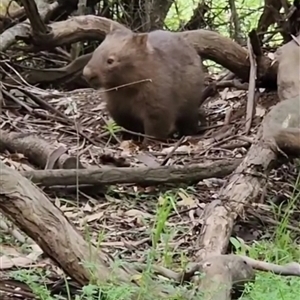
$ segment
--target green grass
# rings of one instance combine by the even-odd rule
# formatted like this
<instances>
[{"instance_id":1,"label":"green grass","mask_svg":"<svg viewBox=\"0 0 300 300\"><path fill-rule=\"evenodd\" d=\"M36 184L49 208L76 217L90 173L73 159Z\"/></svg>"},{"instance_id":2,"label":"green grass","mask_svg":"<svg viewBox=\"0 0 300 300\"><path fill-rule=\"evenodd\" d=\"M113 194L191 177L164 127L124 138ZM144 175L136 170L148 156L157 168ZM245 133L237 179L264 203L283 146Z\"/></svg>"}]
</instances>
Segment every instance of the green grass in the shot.
<instances>
[{"instance_id":1,"label":"green grass","mask_svg":"<svg viewBox=\"0 0 300 300\"><path fill-rule=\"evenodd\" d=\"M114 299L129 299L130 295L138 293L139 295L138 299L151 300L152 287L149 283L149 279L152 272L152 266L157 260L167 267L174 269L173 253L168 243L176 232L174 228L169 228L167 225L168 216L176 210L176 204L178 200L178 193L173 190L160 195L157 206L155 222L151 231L152 247L147 250L146 271L137 278L141 286L138 290L126 285L109 284L101 285L94 279L92 283L82 288L81 293L75 297L76 300ZM300 248L294 241L290 231L286 229L290 216L289 213L295 205L300 193L295 188L295 192L285 211L287 211L282 219L280 224L274 233L271 241L258 241L249 246L245 246L236 239L230 239L233 245L236 253L249 256L256 259L281 264L289 263L293 261L300 262ZM255 283L248 284L241 299L244 300L266 300L270 299L287 300L292 299L294 300L300 290L300 280L296 277L285 277L264 272L257 272ZM50 272L40 269L33 270L21 270L12 272L13 277L29 285L37 297L42 300L67 299L73 299L70 295L66 297L56 296L51 296L45 284L47 276ZM185 266L187 259L183 254L180 258L181 262L181 268ZM180 291L179 287L174 288L169 284L164 283L166 288L173 288L175 294ZM102 231L99 235L99 247L105 236ZM183 299L180 295L168 298L178 300ZM93 266L86 265L92 273ZM85 234L86 239L90 238L89 233ZM65 277L65 282L67 287L69 286ZM116 266L122 262L116 261ZM181 287L181 292L186 289ZM299 186L299 182L295 186Z\"/></svg>"},{"instance_id":2,"label":"green grass","mask_svg":"<svg viewBox=\"0 0 300 300\"><path fill-rule=\"evenodd\" d=\"M300 280L296 277L283 277L269 273L261 272L257 272L255 284L248 284L241 299L248 300L280 299L285 300L295 299L300 290ZM263 242L253 245L250 250L251 257L263 259L274 262L282 263L300 260L299 246L294 245L291 240L287 249L276 248L276 244ZM95 284L91 284L82 288L82 292L76 296L76 300L91 300L100 299L102 295L106 294L106 299L129 299L130 295L136 291L130 287L125 285L121 286L111 285L106 285L102 286L102 290ZM15 278L29 285L37 297L42 300L67 299L72 299L70 295L68 298L59 296L51 297L49 291L43 282L46 282L46 277L48 272L38 269L29 271L23 270L12 272ZM147 283L148 279L147 273L140 277L141 288L139 291L141 294L139 299L152 299L150 287ZM155 251L150 251L148 263L149 267L148 272L151 273L151 264ZM282 257L279 261L273 260L278 254ZM172 299L181 299L180 297Z\"/></svg>"},{"instance_id":3,"label":"green grass","mask_svg":"<svg viewBox=\"0 0 300 300\"><path fill-rule=\"evenodd\" d=\"M300 188L300 173L299 173L293 194L288 205L285 209L285 213L282 213L283 217L279 225L273 235L272 242L261 242L253 244L249 251L249 256L255 259L258 259L279 264L289 263L293 261L300 262L300 245L295 243L290 231L287 228L292 211L299 199L300 195L299 186ZM287 300L294 299L299 296L300 286L300 282L299 277L284 277L270 273L261 272L257 272L256 280L254 284L249 284L246 290L246 295L241 299L246 300L259 300L270 299ZM242 247L240 247L237 252L244 254ZM279 206L278 210L279 214L281 209Z\"/></svg>"}]
</instances>

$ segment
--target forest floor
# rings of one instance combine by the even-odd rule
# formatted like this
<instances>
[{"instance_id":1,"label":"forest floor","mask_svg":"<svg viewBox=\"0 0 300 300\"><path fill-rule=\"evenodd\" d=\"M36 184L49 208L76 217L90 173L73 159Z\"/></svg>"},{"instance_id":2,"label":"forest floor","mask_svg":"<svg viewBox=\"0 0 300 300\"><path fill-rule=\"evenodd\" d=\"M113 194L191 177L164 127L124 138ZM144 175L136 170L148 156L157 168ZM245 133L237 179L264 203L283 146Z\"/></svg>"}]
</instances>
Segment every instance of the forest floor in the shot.
<instances>
[{"instance_id":1,"label":"forest floor","mask_svg":"<svg viewBox=\"0 0 300 300\"><path fill-rule=\"evenodd\" d=\"M202 134L182 141L180 145L175 140L168 143L154 142L147 151L139 149L139 142L123 139L120 128L114 125L105 112L104 104L100 101L101 95L96 91L86 89L65 93L47 90L38 96L75 121L73 125L68 126L57 121L40 119L25 109L14 105L2 111L2 129L33 133L53 144L61 144L67 147L69 155L76 155L85 166L114 164L135 166L142 165L151 166L207 162L222 158L241 158L245 156L263 117L271 106L278 102L276 93L264 93L258 104L250 135L243 136L247 91L233 91L225 89L204 105L209 121L208 129ZM206 204L218 196L218 191L227 179L208 178L194 185L169 185L144 187L133 184L109 186L87 191L75 189L43 189L53 201L82 233L86 239L108 251L117 259L135 262L152 262L173 269L181 268L187 261L192 260L197 250L195 243L201 227L201 213ZM240 218L234 228L229 251L246 254L251 257L280 264L292 261L300 261L299 239L300 235L299 221L300 217L299 167L295 164L288 163L271 172L266 188ZM33 255L34 250L10 235L0 225L0 274L12 288L4 288L4 281L0 282L0 299L14 295L15 299L40 299L44 300L63 299L99 299L99 290L92 284L81 290L75 283L67 279L61 270L46 257L39 256L34 263L28 264L26 259ZM258 273L255 285L249 285L242 299L293 299L299 294L300 282L297 278L282 277L266 273ZM19 170L28 170L34 167L20 154L5 152L0 155L1 159L10 166ZM109 287L108 299L128 299L128 295L122 290ZM82 139L76 131L80 122L80 129L93 140L94 144ZM223 126L224 120L231 111L230 123ZM40 108L41 113L52 114ZM15 259L12 265L11 258Z\"/></svg>"}]
</instances>

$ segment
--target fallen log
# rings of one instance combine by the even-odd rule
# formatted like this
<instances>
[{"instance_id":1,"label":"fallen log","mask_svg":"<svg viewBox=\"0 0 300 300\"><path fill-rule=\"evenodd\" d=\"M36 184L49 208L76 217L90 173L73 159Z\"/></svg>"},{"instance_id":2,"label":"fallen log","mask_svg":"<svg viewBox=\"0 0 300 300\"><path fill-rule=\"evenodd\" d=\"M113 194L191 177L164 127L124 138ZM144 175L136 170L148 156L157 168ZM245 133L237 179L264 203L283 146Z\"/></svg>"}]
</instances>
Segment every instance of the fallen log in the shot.
<instances>
[{"instance_id":1,"label":"fallen log","mask_svg":"<svg viewBox=\"0 0 300 300\"><path fill-rule=\"evenodd\" d=\"M7 149L12 152L22 153L30 162L40 168L47 169L65 169L84 168L80 161L78 161L78 158L67 154L67 149L62 146L58 147L52 144L50 144L45 140L33 134L26 134L11 132L0 130L0 151Z\"/></svg>"},{"instance_id":2,"label":"fallen log","mask_svg":"<svg viewBox=\"0 0 300 300\"><path fill-rule=\"evenodd\" d=\"M60 170L37 170L21 172L22 175L28 178L36 184L49 187L50 186L64 186L80 184L100 185L117 184L131 183L152 185L157 184L183 182L187 183L192 182L197 182L200 180L213 177L222 178L228 175L238 166L241 161L240 159L223 159L225 160L216 161L209 163L185 165L185 166L176 165L170 166L146 167L138 167L134 168L128 167L108 167L84 169L80 170L76 169Z\"/></svg>"},{"instance_id":3,"label":"fallen log","mask_svg":"<svg viewBox=\"0 0 300 300\"><path fill-rule=\"evenodd\" d=\"M265 143L269 144L270 148L284 155L285 156L300 156L300 93L299 95L280 102L271 110L265 118L262 126L263 132L263 138Z\"/></svg>"},{"instance_id":4,"label":"fallen log","mask_svg":"<svg viewBox=\"0 0 300 300\"><path fill-rule=\"evenodd\" d=\"M202 57L210 59L221 65L231 71L243 80L248 82L249 76L250 64L247 51L234 41L215 32L207 30L194 30L192 31L186 31L177 33L185 38L197 51ZM48 35L43 36L43 41L34 40L34 44L39 46L40 49L49 49L68 44L74 43L83 40L102 40L109 30L111 24L120 28L125 28L124 26L116 22L103 17L98 17L91 15L79 16L70 18L67 20L54 23L48 26L51 31ZM263 55L258 67L259 72L258 76L259 80L263 86L276 86L277 64L272 62L267 56ZM51 75L56 80L62 76L62 72ZM72 73L66 66L65 74ZM69 68L74 69L75 60ZM38 36L31 37L38 39Z\"/></svg>"},{"instance_id":5,"label":"fallen log","mask_svg":"<svg viewBox=\"0 0 300 300\"><path fill-rule=\"evenodd\" d=\"M94 271L96 276L99 280L104 282L108 280L111 272L109 268L109 263L113 261L109 256L97 250L86 242L74 226L68 221L60 210L54 205L51 202L46 195L31 182L25 178L18 172L0 162L1 171L0 184L0 211L19 227L23 231L30 237L35 240L42 250L68 274L75 280L83 285L88 283L91 275L89 271L83 267L82 262L94 262L97 267ZM120 269L117 274L119 279L127 281L127 275Z\"/></svg>"},{"instance_id":6,"label":"fallen log","mask_svg":"<svg viewBox=\"0 0 300 300\"><path fill-rule=\"evenodd\" d=\"M0 162L0 167L2 171L0 179L0 211L38 244L43 251L48 256L72 278L83 286L95 278L100 286L109 283L112 279L115 284L126 284L127 289L131 286L134 292L130 299L139 299L136 294L140 295L139 280L134 280L133 277L140 278L140 273L147 267L130 264L123 264L116 268L111 256L103 252L84 240L80 234L57 207L51 203L47 196L36 186L17 171L12 169ZM223 295L229 295L232 284L239 291L245 282L253 281L255 277L253 269L254 265L258 269L270 271L274 269L277 274L300 276L300 265L296 263L284 266L272 265L233 255L220 255L208 258L201 264L194 264L193 269L188 269L180 274L159 266L154 266L154 273L159 274L180 283L191 278L196 271L207 274L211 272L220 274L219 282L212 282L206 278L199 278L200 290L207 290L208 286L216 293L212 296L206 294L204 299L228 299ZM152 299L170 299L170 295L175 296L175 291L169 286L167 290L156 281L146 281L150 286ZM196 286L188 293L182 291L180 299L186 300L199 299ZM221 275L225 272L228 276L226 278ZM92 270L88 266L93 266ZM178 288L176 292L178 297Z\"/></svg>"},{"instance_id":7,"label":"fallen log","mask_svg":"<svg viewBox=\"0 0 300 300\"><path fill-rule=\"evenodd\" d=\"M279 68L278 78L279 94L281 102L272 109L265 118L256 138L247 155L229 179L227 184L221 190L219 194L219 199L212 202L206 206L203 215L203 226L197 241L197 248L202 249L197 252L197 261L202 262L211 257L226 253L233 226L237 217L243 213L244 207L256 198L262 187L266 184L267 178L267 174L278 161L278 156L282 154L282 149L278 148L283 146L288 153L295 153L300 156L299 137L300 130L299 113L300 96L299 91L299 76L288 76L289 81L283 79L288 72L294 73L292 70L299 72L300 66L300 61L294 56L287 56L282 54L278 56ZM229 272L226 268L223 261L224 269L220 268L218 272L206 272L208 280L226 282ZM283 46L286 49L293 49L288 53L299 53L299 46L294 40ZM229 299L228 290L224 290L216 299ZM206 286L202 286L203 290L208 292L212 291L212 287L206 283ZM276 148L271 146L276 144ZM300 41L300 35L297 40Z\"/></svg>"}]
</instances>

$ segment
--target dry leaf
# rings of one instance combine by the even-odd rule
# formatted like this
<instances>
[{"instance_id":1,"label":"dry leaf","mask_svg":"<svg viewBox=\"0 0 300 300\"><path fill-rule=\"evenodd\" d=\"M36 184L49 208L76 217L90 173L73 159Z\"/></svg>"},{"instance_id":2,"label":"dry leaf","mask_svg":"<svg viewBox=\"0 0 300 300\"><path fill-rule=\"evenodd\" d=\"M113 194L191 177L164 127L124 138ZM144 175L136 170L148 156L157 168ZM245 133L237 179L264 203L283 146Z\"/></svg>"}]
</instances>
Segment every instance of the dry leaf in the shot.
<instances>
[{"instance_id":1,"label":"dry leaf","mask_svg":"<svg viewBox=\"0 0 300 300\"><path fill-rule=\"evenodd\" d=\"M197 203L196 202L194 198L193 200L193 197L187 194L182 192L178 192L178 194L182 200L177 202L177 205L180 206L187 206L189 208L197 207Z\"/></svg>"},{"instance_id":2,"label":"dry leaf","mask_svg":"<svg viewBox=\"0 0 300 300\"><path fill-rule=\"evenodd\" d=\"M194 145L190 144L191 145L182 145L178 147L175 151L175 153L178 152L184 153L185 151L188 155L194 148ZM160 151L164 154L169 154L172 150L173 152L174 146L166 148L165 148Z\"/></svg>"},{"instance_id":3,"label":"dry leaf","mask_svg":"<svg viewBox=\"0 0 300 300\"><path fill-rule=\"evenodd\" d=\"M133 217L137 217L150 218L154 217L152 215L145 212L139 211L141 210L134 209L132 209L127 211L124 213L126 216Z\"/></svg>"},{"instance_id":4,"label":"dry leaf","mask_svg":"<svg viewBox=\"0 0 300 300\"><path fill-rule=\"evenodd\" d=\"M5 270L10 269L14 267L24 267L33 263L34 261L26 257L21 257L11 258L5 255L0 257L0 268L1 270Z\"/></svg>"},{"instance_id":5,"label":"dry leaf","mask_svg":"<svg viewBox=\"0 0 300 300\"><path fill-rule=\"evenodd\" d=\"M1 0L0 3L0 15L3 16L9 15L13 14L13 12L17 11L21 8L17 2L15 1L5 0ZM8 7L8 12L7 10Z\"/></svg>"},{"instance_id":6,"label":"dry leaf","mask_svg":"<svg viewBox=\"0 0 300 300\"><path fill-rule=\"evenodd\" d=\"M274 60L275 58L275 54L270 52L268 52L267 55L271 60Z\"/></svg>"},{"instance_id":7,"label":"dry leaf","mask_svg":"<svg viewBox=\"0 0 300 300\"><path fill-rule=\"evenodd\" d=\"M93 210L91 206L90 207L89 203L86 203L84 207L83 206L83 211L86 212L92 212Z\"/></svg>"},{"instance_id":8,"label":"dry leaf","mask_svg":"<svg viewBox=\"0 0 300 300\"><path fill-rule=\"evenodd\" d=\"M137 156L137 159L144 164L149 167L157 167L161 165L156 161L156 158L152 155L148 153L144 152L140 152Z\"/></svg>"},{"instance_id":9,"label":"dry leaf","mask_svg":"<svg viewBox=\"0 0 300 300\"><path fill-rule=\"evenodd\" d=\"M266 109L265 108L261 106L257 106L256 108L255 115L260 117L264 117L266 113Z\"/></svg>"},{"instance_id":10,"label":"dry leaf","mask_svg":"<svg viewBox=\"0 0 300 300\"><path fill-rule=\"evenodd\" d=\"M98 212L94 214L88 215L83 218L80 223L82 224L83 223L87 223L101 219L103 217L104 213L103 211L99 212Z\"/></svg>"}]
</instances>

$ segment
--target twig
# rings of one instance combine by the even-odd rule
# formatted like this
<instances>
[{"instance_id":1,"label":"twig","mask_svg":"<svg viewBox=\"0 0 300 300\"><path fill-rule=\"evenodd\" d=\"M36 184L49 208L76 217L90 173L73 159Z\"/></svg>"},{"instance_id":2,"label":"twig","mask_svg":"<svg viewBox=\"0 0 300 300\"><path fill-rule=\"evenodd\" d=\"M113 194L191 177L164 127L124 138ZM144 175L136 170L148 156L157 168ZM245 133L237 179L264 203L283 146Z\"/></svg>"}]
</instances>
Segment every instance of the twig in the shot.
<instances>
[{"instance_id":1,"label":"twig","mask_svg":"<svg viewBox=\"0 0 300 300\"><path fill-rule=\"evenodd\" d=\"M247 42L249 59L250 61L250 66L249 85L246 115L245 130L246 134L249 134L252 124L252 120L254 113L254 109L255 103L254 98L255 100L255 86L257 70L257 66L251 43L251 41L250 37L248 37Z\"/></svg>"},{"instance_id":2,"label":"twig","mask_svg":"<svg viewBox=\"0 0 300 300\"><path fill-rule=\"evenodd\" d=\"M162 162L161 165L162 166L166 165L166 164L171 157L179 146L186 140L186 137L184 136L180 138L176 143L173 148L167 155Z\"/></svg>"},{"instance_id":3,"label":"twig","mask_svg":"<svg viewBox=\"0 0 300 300\"><path fill-rule=\"evenodd\" d=\"M50 32L49 31L44 23L41 18L36 4L33 0L21 0L22 3L26 12L26 14L28 18L30 21L33 34L36 35L46 34Z\"/></svg>"}]
</instances>

